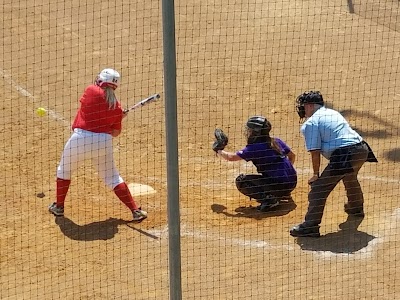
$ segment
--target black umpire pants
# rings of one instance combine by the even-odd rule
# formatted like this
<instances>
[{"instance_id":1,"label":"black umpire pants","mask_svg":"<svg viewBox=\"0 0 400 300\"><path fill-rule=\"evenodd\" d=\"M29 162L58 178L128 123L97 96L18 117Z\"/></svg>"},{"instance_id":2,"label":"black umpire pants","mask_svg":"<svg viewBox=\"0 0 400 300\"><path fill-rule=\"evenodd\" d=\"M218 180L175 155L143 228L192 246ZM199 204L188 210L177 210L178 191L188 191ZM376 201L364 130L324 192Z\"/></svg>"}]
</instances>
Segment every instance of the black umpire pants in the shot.
<instances>
[{"instance_id":1,"label":"black umpire pants","mask_svg":"<svg viewBox=\"0 0 400 300\"><path fill-rule=\"evenodd\" d=\"M311 189L308 195L309 204L307 213L306 213L304 225L308 227L312 227L317 226L321 223L327 198L332 191L341 179L344 184L348 201L347 205L349 209L363 209L364 200L363 193L357 177L360 169L367 160L369 151L369 149L366 143L362 142L363 143L348 147L341 154L346 161L351 165L352 171L345 174L339 174L337 169L331 166L335 164L331 161L324 170L319 178L311 184Z\"/></svg>"}]
</instances>

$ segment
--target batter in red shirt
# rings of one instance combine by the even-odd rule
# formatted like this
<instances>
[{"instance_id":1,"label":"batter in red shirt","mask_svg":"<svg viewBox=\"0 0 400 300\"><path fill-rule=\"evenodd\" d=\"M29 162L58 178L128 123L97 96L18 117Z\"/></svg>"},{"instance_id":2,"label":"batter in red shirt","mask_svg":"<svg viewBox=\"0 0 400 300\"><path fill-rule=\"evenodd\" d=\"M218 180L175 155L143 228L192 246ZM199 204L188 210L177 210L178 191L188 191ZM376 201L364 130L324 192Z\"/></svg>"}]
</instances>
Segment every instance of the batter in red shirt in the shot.
<instances>
[{"instance_id":1,"label":"batter in red shirt","mask_svg":"<svg viewBox=\"0 0 400 300\"><path fill-rule=\"evenodd\" d=\"M88 85L80 99L80 107L77 113L72 126L73 133L65 145L60 162L57 169L57 184L56 201L49 206L49 211L57 216L64 216L64 204L71 180L71 176L82 164L86 159L90 159L106 185L113 189L118 198L132 211L134 221L141 221L147 217L147 213L139 208L135 202L126 184L120 175L114 164L112 138L118 136L121 132L121 124L124 114L120 104L115 95L114 90L118 87L120 76L118 72L112 69L104 69L97 77L94 84Z\"/></svg>"}]
</instances>

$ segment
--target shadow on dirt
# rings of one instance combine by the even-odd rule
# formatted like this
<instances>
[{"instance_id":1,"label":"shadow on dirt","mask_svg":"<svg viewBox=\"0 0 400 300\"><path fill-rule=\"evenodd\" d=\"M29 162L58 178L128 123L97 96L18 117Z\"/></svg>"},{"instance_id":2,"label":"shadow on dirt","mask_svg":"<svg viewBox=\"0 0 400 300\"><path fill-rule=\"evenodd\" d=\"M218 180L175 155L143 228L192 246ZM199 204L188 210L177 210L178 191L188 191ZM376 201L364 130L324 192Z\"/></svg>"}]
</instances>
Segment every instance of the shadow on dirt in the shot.
<instances>
[{"instance_id":1,"label":"shadow on dirt","mask_svg":"<svg viewBox=\"0 0 400 300\"><path fill-rule=\"evenodd\" d=\"M363 118L369 122L377 125L373 126L367 127L371 129L363 129L352 126L352 128L358 132L362 137L379 139L383 139L395 137L398 137L400 133L400 127L396 124L394 124L385 119L375 115L369 112L363 111L359 111L351 109L338 110L345 118L350 117L356 117ZM400 148L395 148L384 152L383 156L388 160L395 162L400 162ZM332 104L328 103L324 106L335 109ZM374 145L370 145L374 150ZM379 129L376 127L378 126L382 127Z\"/></svg>"},{"instance_id":2,"label":"shadow on dirt","mask_svg":"<svg viewBox=\"0 0 400 300\"><path fill-rule=\"evenodd\" d=\"M252 218L257 220L261 220L265 218L285 215L296 208L297 206L293 200L290 200L285 202L281 202L280 205L273 208L267 212L262 212L258 211L256 206L251 206L239 207L235 209L235 213L232 213L225 211L228 208L223 205L219 204L211 204L211 208L214 213L223 214L228 217L237 217Z\"/></svg>"},{"instance_id":3,"label":"shadow on dirt","mask_svg":"<svg viewBox=\"0 0 400 300\"><path fill-rule=\"evenodd\" d=\"M377 129L377 126L374 126L367 130L363 130L359 128L352 126L353 129L357 131L360 135L364 137L368 137L382 139L395 136L398 136L400 128L396 125L392 123L385 119L375 115L369 112L364 111L360 111L348 109L338 111L346 118L350 117L355 117L362 118L382 127L385 129Z\"/></svg>"},{"instance_id":4,"label":"shadow on dirt","mask_svg":"<svg viewBox=\"0 0 400 300\"><path fill-rule=\"evenodd\" d=\"M327 234L318 238L307 238L305 237L297 238L296 242L303 250L314 251L328 251L334 253L345 253L349 254L354 253L366 247L370 241L376 238L369 234L364 232L358 231L358 227L361 223L363 219L361 218L355 218L349 216L345 222L339 225L340 230L337 232Z\"/></svg>"},{"instance_id":5,"label":"shadow on dirt","mask_svg":"<svg viewBox=\"0 0 400 300\"><path fill-rule=\"evenodd\" d=\"M56 217L55 222L60 228L63 234L73 240L86 241L106 240L114 238L118 231L119 225L125 225L130 228L150 238L157 240L160 238L139 228L133 227L141 222L127 221L121 219L111 218L103 221L95 222L83 225L79 225L75 223L71 220L65 217Z\"/></svg>"},{"instance_id":6,"label":"shadow on dirt","mask_svg":"<svg viewBox=\"0 0 400 300\"><path fill-rule=\"evenodd\" d=\"M396 148L389 151L385 152L384 157L385 155L385 158L394 162L400 162L400 148Z\"/></svg>"},{"instance_id":7,"label":"shadow on dirt","mask_svg":"<svg viewBox=\"0 0 400 300\"><path fill-rule=\"evenodd\" d=\"M79 225L75 223L71 220L65 217L56 217L55 222L60 228L63 234L73 240L88 241L102 240L106 240L110 239L114 237L118 231L118 226L123 224L127 224L127 222L123 220L114 218L110 218L106 220L97 222L93 222L88 224L83 225Z\"/></svg>"}]
</instances>

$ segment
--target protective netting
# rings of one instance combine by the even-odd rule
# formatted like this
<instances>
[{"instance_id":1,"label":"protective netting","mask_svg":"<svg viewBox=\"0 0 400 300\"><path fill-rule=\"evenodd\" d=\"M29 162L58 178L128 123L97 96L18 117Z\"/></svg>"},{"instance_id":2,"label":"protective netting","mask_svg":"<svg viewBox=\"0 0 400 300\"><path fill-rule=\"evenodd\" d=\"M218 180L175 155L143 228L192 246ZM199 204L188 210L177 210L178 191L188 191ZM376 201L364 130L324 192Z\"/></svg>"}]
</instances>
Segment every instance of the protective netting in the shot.
<instances>
[{"instance_id":1,"label":"protective netting","mask_svg":"<svg viewBox=\"0 0 400 300\"><path fill-rule=\"evenodd\" d=\"M179 140L179 177L181 221L182 299L396 299L400 297L399 248L400 125L399 58L399 2L394 0L361 1L267 0L175 1L176 36L178 132L165 132L164 70L161 1L98 1L3 0L0 6L0 90L3 96L0 112L0 170L3 182L0 186L0 299L168 299L169 285L167 197L166 135L176 135ZM328 196L317 238L290 236L289 230L304 220L308 207L309 180L313 174L311 157L307 150L296 108L296 97L308 90L319 90L324 97L326 107L338 111L373 150L379 162L363 164L358 175L364 198L364 218L349 218L343 207L352 192L340 181ZM104 68L111 68L121 73L120 84L115 92L124 109L155 93L160 93L160 99L130 112L122 121L122 133L111 140L114 164L87 160L72 174L62 216L55 217L47 207L57 199L56 181L57 169L84 91ZM258 210L259 186L250 187L240 174L258 175L256 167L240 156L250 134L247 122L251 116L264 116L271 124L269 135L279 139L290 149L279 155L290 158L295 153L294 167L297 173L297 185L290 195L279 196L279 205ZM141 223L132 222L132 213L113 189L119 179L104 176L116 168L136 202L149 217ZM230 138L225 150L234 161L227 161L212 150L215 128L221 128ZM101 142L94 142L83 151L90 156ZM321 172L329 162L322 157L320 165ZM266 194L261 200L276 201Z\"/></svg>"}]
</instances>

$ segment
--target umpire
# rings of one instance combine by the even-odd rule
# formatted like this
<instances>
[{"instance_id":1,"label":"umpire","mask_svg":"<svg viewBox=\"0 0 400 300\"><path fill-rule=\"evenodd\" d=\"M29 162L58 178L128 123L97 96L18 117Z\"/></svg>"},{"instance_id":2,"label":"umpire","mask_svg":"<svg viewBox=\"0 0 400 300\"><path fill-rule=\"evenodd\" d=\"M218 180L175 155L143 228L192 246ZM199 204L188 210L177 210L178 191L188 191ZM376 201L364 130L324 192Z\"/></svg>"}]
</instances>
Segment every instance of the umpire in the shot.
<instances>
[{"instance_id":1,"label":"umpire","mask_svg":"<svg viewBox=\"0 0 400 300\"><path fill-rule=\"evenodd\" d=\"M344 206L345 211L348 215L363 218L364 214L363 206L364 202L363 193L357 177L360 169L366 161L377 162L376 158L369 146L357 132L351 128L349 124L339 112L325 107L323 97L319 91L309 91L297 96L296 103L297 113L301 119L307 118L301 127L301 131L305 139L306 149L311 155L313 175L308 182L311 187L308 197L309 205L304 222L290 229L291 236L298 237L310 236L315 238L320 236L319 226L322 220L326 199L341 179L344 184L348 201ZM319 173L321 161L321 154L330 161L321 174Z\"/></svg>"}]
</instances>

